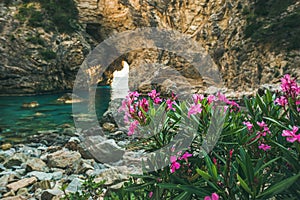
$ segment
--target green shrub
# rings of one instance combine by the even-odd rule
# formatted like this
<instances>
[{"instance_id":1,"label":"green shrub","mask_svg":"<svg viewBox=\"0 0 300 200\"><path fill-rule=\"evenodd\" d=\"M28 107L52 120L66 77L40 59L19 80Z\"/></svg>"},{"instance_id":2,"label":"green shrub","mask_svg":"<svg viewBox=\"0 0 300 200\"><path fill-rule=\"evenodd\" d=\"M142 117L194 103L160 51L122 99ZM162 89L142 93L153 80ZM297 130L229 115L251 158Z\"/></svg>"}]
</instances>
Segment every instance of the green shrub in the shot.
<instances>
[{"instance_id":1,"label":"green shrub","mask_svg":"<svg viewBox=\"0 0 300 200\"><path fill-rule=\"evenodd\" d=\"M34 37L30 37L25 40L32 43L32 44L36 44L37 46L37 44L43 46L45 46L45 42L41 37L37 36L32 36Z\"/></svg>"},{"instance_id":2,"label":"green shrub","mask_svg":"<svg viewBox=\"0 0 300 200\"><path fill-rule=\"evenodd\" d=\"M154 171L147 170L141 175L133 175L131 180L121 189L115 192L107 193L105 199L201 199L213 195L227 200L240 199L297 199L300 194L300 112L300 86L288 74L282 78L282 93L271 94L268 90L262 95L244 99L245 108L241 109L237 103L229 100L223 95L205 97L201 95L194 95L191 103L185 101L179 102L173 97L161 101L159 95L152 95L150 99L140 98L137 92L131 92L123 103L121 109L125 112L130 124L129 135L137 134L142 135L150 131L155 135L133 144L150 152L163 147L179 134L179 130L194 131L195 136L190 146L183 155L182 151L177 153L176 147L172 150L173 154L165 157L170 164L163 168L156 167L156 159L149 159L144 162L153 167ZM218 140L211 152L201 153L201 149L210 144L209 140L213 140ZM189 126L183 126L181 130L176 126L189 121L195 122L198 126L196 131ZM220 133L219 139L213 137ZM225 104L213 104L220 101Z\"/></svg>"},{"instance_id":3,"label":"green shrub","mask_svg":"<svg viewBox=\"0 0 300 200\"><path fill-rule=\"evenodd\" d=\"M77 24L78 13L77 8L73 0L27 0L27 2L20 6L18 12L15 17L22 22L28 22L28 25L34 27L45 27L46 30L51 31L68 32L68 33L76 31L77 27L73 25L75 21ZM37 10L33 3L39 3L41 6L41 11Z\"/></svg>"},{"instance_id":4,"label":"green shrub","mask_svg":"<svg viewBox=\"0 0 300 200\"><path fill-rule=\"evenodd\" d=\"M57 58L56 57L56 53L54 51L50 50L43 50L39 52L41 53L40 54L44 59L49 60Z\"/></svg>"},{"instance_id":5,"label":"green shrub","mask_svg":"<svg viewBox=\"0 0 300 200\"><path fill-rule=\"evenodd\" d=\"M300 35L300 26L299 22L300 18L300 9L296 8L290 15L285 17L281 17L281 14L286 11L288 6L296 3L296 0L289 0L285 1L279 0L260 0L255 2L254 7L250 10L246 9L242 12L245 14L247 20L247 24L244 30L245 37L250 38L254 41L262 44L266 44L275 50L279 48L288 50L299 49L300 47L298 40L298 35Z\"/></svg>"}]
</instances>

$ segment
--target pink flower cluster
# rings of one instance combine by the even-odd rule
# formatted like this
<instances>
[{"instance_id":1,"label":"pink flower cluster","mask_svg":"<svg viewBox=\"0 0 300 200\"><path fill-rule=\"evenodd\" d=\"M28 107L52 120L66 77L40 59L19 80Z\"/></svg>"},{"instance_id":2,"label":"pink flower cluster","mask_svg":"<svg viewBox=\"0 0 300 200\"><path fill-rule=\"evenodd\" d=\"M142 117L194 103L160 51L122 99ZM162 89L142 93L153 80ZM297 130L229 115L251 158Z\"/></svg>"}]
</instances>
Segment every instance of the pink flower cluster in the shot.
<instances>
[{"instance_id":1,"label":"pink flower cluster","mask_svg":"<svg viewBox=\"0 0 300 200\"><path fill-rule=\"evenodd\" d=\"M257 123L262 130L257 132L257 134L256 138L260 139L258 148L263 150L264 151L270 150L271 148L272 147L268 145L261 142L264 142L264 137L268 134L266 133L271 134L270 130L269 129L267 124L263 121L259 122L257 122Z\"/></svg>"},{"instance_id":2,"label":"pink flower cluster","mask_svg":"<svg viewBox=\"0 0 300 200\"><path fill-rule=\"evenodd\" d=\"M284 95L279 97L275 99L274 103L283 107L287 105L288 103L288 98L292 98L297 106L300 105L300 100L297 100L298 95L300 95L300 86L297 84L296 79L292 79L289 74L286 74L281 80L281 88L284 93ZM300 108L298 106L297 110L300 112Z\"/></svg>"},{"instance_id":3,"label":"pink flower cluster","mask_svg":"<svg viewBox=\"0 0 300 200\"><path fill-rule=\"evenodd\" d=\"M243 124L247 127L248 131L251 131L253 127L253 124L252 123L248 121L244 121Z\"/></svg>"},{"instance_id":4,"label":"pink flower cluster","mask_svg":"<svg viewBox=\"0 0 300 200\"><path fill-rule=\"evenodd\" d=\"M269 129L267 124L263 121L259 122L257 122L257 124L262 130L257 132L256 139L260 139L258 148L263 150L266 151L271 149L271 146L270 146L261 142L265 141L264 140L263 136L264 138L267 134L271 134L270 130ZM243 124L247 127L248 131L252 131L253 126L254 126L251 122L247 121L244 121Z\"/></svg>"},{"instance_id":5,"label":"pink flower cluster","mask_svg":"<svg viewBox=\"0 0 300 200\"><path fill-rule=\"evenodd\" d=\"M282 136L287 137L286 139L287 141L292 143L296 141L298 141L300 144L300 134L296 135L298 134L296 134L299 129L297 126L293 126L292 130L284 130L282 134Z\"/></svg>"},{"instance_id":6,"label":"pink flower cluster","mask_svg":"<svg viewBox=\"0 0 300 200\"><path fill-rule=\"evenodd\" d=\"M144 114L148 112L149 108L149 103L147 99L145 98L139 99L140 94L138 92L134 91L135 92L130 92L122 102L122 106L119 109L119 111L123 111L125 112L124 119L125 123L130 123L128 134L129 135L133 135L135 131L138 126L138 124L142 124L146 122L147 118L148 117ZM130 118L134 120L131 123L129 119Z\"/></svg>"},{"instance_id":7,"label":"pink flower cluster","mask_svg":"<svg viewBox=\"0 0 300 200\"><path fill-rule=\"evenodd\" d=\"M216 193L212 193L212 195L210 196L206 196L205 195L204 200L219 200L219 195Z\"/></svg>"},{"instance_id":8,"label":"pink flower cluster","mask_svg":"<svg viewBox=\"0 0 300 200\"><path fill-rule=\"evenodd\" d=\"M217 95L218 96L212 95L210 95L206 97L208 105L214 102L219 101L226 103L228 106L224 106L225 111L229 108L227 107L231 105L234 111L239 110L240 107L236 102L228 100L225 95L224 95L219 92ZM188 113L188 117L191 117L189 116L194 115L202 112L203 108L203 100L205 99L204 95L200 94L193 94L193 103L189 109Z\"/></svg>"},{"instance_id":9,"label":"pink flower cluster","mask_svg":"<svg viewBox=\"0 0 300 200\"><path fill-rule=\"evenodd\" d=\"M289 74L286 74L281 80L281 88L283 92L285 92L288 96L293 98L298 97L296 96L300 94L300 88L297 83L296 80L297 79L291 79L291 78Z\"/></svg>"},{"instance_id":10,"label":"pink flower cluster","mask_svg":"<svg viewBox=\"0 0 300 200\"><path fill-rule=\"evenodd\" d=\"M136 91L132 92L130 92L122 102L122 106L119 108L119 112L123 111L124 112L125 112L124 118L124 122L130 124L129 128L128 135L133 135L139 124L144 125L147 121L147 113L149 110L149 101L145 98L139 98L140 94ZM159 104L163 102L163 98L160 98L160 94L156 90L152 90L148 95L153 101L154 104ZM175 108L172 106L176 104L176 102L177 96L172 93L172 97L171 98L166 100L167 110L170 110L175 111ZM134 121L130 121L131 118Z\"/></svg>"},{"instance_id":11,"label":"pink flower cluster","mask_svg":"<svg viewBox=\"0 0 300 200\"><path fill-rule=\"evenodd\" d=\"M170 169L171 173L173 173L181 167L181 164L177 161L180 160L178 161L182 160L185 160L187 164L188 162L188 158L192 156L193 155L187 152L185 152L182 156L176 157L178 156L170 156L170 160L171 164ZM180 151L179 154L181 153Z\"/></svg>"}]
</instances>

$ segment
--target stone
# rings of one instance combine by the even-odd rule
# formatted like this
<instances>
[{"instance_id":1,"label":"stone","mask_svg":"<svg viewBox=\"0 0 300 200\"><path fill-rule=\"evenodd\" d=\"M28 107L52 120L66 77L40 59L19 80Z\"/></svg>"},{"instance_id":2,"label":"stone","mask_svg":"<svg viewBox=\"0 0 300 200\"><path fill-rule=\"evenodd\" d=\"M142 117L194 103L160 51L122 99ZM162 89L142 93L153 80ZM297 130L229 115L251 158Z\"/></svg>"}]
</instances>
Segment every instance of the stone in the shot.
<instances>
[{"instance_id":1,"label":"stone","mask_svg":"<svg viewBox=\"0 0 300 200\"><path fill-rule=\"evenodd\" d=\"M26 187L36 182L38 180L34 177L30 177L32 178L25 178L20 180L16 182L11 183L7 185L7 188L11 189L12 191L16 191L21 188Z\"/></svg>"},{"instance_id":2,"label":"stone","mask_svg":"<svg viewBox=\"0 0 300 200\"><path fill-rule=\"evenodd\" d=\"M12 144L8 143L5 143L1 145L1 149L3 150L7 150L11 148L12 148Z\"/></svg>"},{"instance_id":3,"label":"stone","mask_svg":"<svg viewBox=\"0 0 300 200\"><path fill-rule=\"evenodd\" d=\"M17 191L17 195L22 196L22 197L25 196L29 196L28 189L26 188L21 188Z\"/></svg>"},{"instance_id":4,"label":"stone","mask_svg":"<svg viewBox=\"0 0 300 200\"><path fill-rule=\"evenodd\" d=\"M129 179L129 176L125 174L121 171L116 168L111 168L104 170L98 175L97 176L94 181L97 182L99 182L103 180L106 180L105 185L111 185L117 182L125 181Z\"/></svg>"},{"instance_id":5,"label":"stone","mask_svg":"<svg viewBox=\"0 0 300 200\"><path fill-rule=\"evenodd\" d=\"M26 198L25 197L17 196L11 196L9 197L1 198L1 200L26 200Z\"/></svg>"},{"instance_id":6,"label":"stone","mask_svg":"<svg viewBox=\"0 0 300 200\"><path fill-rule=\"evenodd\" d=\"M93 170L94 168L92 165L94 164L83 161L76 171L77 174L82 174L86 172L88 170Z\"/></svg>"},{"instance_id":7,"label":"stone","mask_svg":"<svg viewBox=\"0 0 300 200\"><path fill-rule=\"evenodd\" d=\"M48 167L47 167L46 163L39 158L31 158L27 160L26 165L26 170L27 172L36 171L42 171L46 172L48 171Z\"/></svg>"},{"instance_id":8,"label":"stone","mask_svg":"<svg viewBox=\"0 0 300 200\"><path fill-rule=\"evenodd\" d=\"M92 155L94 159L98 162L107 163L111 162L115 162L121 160L125 151L120 147L116 144L115 140L111 139L106 139L100 136L90 136L85 138L84 144L86 148Z\"/></svg>"},{"instance_id":9,"label":"stone","mask_svg":"<svg viewBox=\"0 0 300 200\"><path fill-rule=\"evenodd\" d=\"M67 93L65 94L59 98L58 97L57 102L68 104L77 103L79 103L83 101L84 100L74 94L70 93Z\"/></svg>"},{"instance_id":10,"label":"stone","mask_svg":"<svg viewBox=\"0 0 300 200\"><path fill-rule=\"evenodd\" d=\"M34 108L39 106L39 103L36 101L31 101L33 102L23 103L21 107L24 108Z\"/></svg>"},{"instance_id":11,"label":"stone","mask_svg":"<svg viewBox=\"0 0 300 200\"><path fill-rule=\"evenodd\" d=\"M74 178L69 184L67 188L66 187L66 192L71 193L75 193L75 192L80 190L82 185L83 180L82 180L78 178Z\"/></svg>"},{"instance_id":12,"label":"stone","mask_svg":"<svg viewBox=\"0 0 300 200\"><path fill-rule=\"evenodd\" d=\"M63 191L56 189L50 189L43 191L41 195L41 199L44 200L59 200L59 198L63 196L64 192L63 194Z\"/></svg>"},{"instance_id":13,"label":"stone","mask_svg":"<svg viewBox=\"0 0 300 200\"><path fill-rule=\"evenodd\" d=\"M21 164L26 162L27 158L27 156L25 154L21 153L17 153L13 155L13 156L6 159L3 164L6 168L12 168L14 166L20 166Z\"/></svg>"},{"instance_id":14,"label":"stone","mask_svg":"<svg viewBox=\"0 0 300 200\"><path fill-rule=\"evenodd\" d=\"M49 180L45 180L38 182L33 185L34 189L35 190L39 188L43 190L51 189L51 184Z\"/></svg>"},{"instance_id":15,"label":"stone","mask_svg":"<svg viewBox=\"0 0 300 200\"><path fill-rule=\"evenodd\" d=\"M64 150L60 150L53 153L47 155L47 162L49 167L64 168L71 168L75 169L80 162L81 161L81 157L80 153L73 151Z\"/></svg>"},{"instance_id":16,"label":"stone","mask_svg":"<svg viewBox=\"0 0 300 200\"><path fill-rule=\"evenodd\" d=\"M104 130L111 132L113 132L115 129L115 124L107 122L105 122L102 126Z\"/></svg>"},{"instance_id":17,"label":"stone","mask_svg":"<svg viewBox=\"0 0 300 200\"><path fill-rule=\"evenodd\" d=\"M7 174L0 177L0 187L5 187L8 183L9 179L9 175Z\"/></svg>"},{"instance_id":18,"label":"stone","mask_svg":"<svg viewBox=\"0 0 300 200\"><path fill-rule=\"evenodd\" d=\"M55 180L61 180L63 176L63 172L61 171L56 171L52 173L52 179Z\"/></svg>"},{"instance_id":19,"label":"stone","mask_svg":"<svg viewBox=\"0 0 300 200\"><path fill-rule=\"evenodd\" d=\"M33 176L37 178L37 179L41 181L46 180L51 180L53 178L53 174L52 173L48 173L39 171L33 171L31 172L26 175L27 177L31 177Z\"/></svg>"}]
</instances>

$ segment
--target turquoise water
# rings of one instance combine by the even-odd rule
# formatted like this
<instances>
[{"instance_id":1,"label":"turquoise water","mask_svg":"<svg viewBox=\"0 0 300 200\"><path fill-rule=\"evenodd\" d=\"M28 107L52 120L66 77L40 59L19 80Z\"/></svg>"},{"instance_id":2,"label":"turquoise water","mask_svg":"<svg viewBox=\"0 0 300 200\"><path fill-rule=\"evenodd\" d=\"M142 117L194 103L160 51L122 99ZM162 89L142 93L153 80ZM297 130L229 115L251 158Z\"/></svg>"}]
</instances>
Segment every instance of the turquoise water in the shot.
<instances>
[{"instance_id":1,"label":"turquoise water","mask_svg":"<svg viewBox=\"0 0 300 200\"><path fill-rule=\"evenodd\" d=\"M56 102L56 99L62 96L64 94L53 94L49 95L29 96L18 96L0 97L0 142L8 141L21 142L25 140L28 135L36 134L40 131L51 130L55 130L59 129L63 125L68 124L72 126L74 125L72 114L72 104L61 104ZM111 98L111 87L98 87L96 93L95 104L98 120L107 109ZM38 107L27 109L21 107L24 102L30 102L32 101L36 101L40 104Z\"/></svg>"}]
</instances>

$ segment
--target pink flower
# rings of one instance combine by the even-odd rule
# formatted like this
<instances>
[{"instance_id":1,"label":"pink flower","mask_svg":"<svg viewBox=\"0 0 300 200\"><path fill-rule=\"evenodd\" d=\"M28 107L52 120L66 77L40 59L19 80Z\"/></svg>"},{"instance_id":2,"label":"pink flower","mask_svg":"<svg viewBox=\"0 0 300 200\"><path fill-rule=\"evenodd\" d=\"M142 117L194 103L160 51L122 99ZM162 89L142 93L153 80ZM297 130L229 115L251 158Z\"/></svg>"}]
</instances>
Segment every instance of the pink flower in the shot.
<instances>
[{"instance_id":1,"label":"pink flower","mask_svg":"<svg viewBox=\"0 0 300 200\"><path fill-rule=\"evenodd\" d=\"M158 97L157 96L154 100L153 98L153 102L156 104L158 104L162 102L162 99Z\"/></svg>"},{"instance_id":2,"label":"pink flower","mask_svg":"<svg viewBox=\"0 0 300 200\"><path fill-rule=\"evenodd\" d=\"M152 198L153 194L153 192L151 191L148 196L150 197L148 198Z\"/></svg>"},{"instance_id":3,"label":"pink flower","mask_svg":"<svg viewBox=\"0 0 300 200\"><path fill-rule=\"evenodd\" d=\"M281 97L275 99L274 103L275 103L281 106L284 106L288 104L288 102L285 96L281 96Z\"/></svg>"},{"instance_id":4,"label":"pink flower","mask_svg":"<svg viewBox=\"0 0 300 200\"><path fill-rule=\"evenodd\" d=\"M271 146L267 145L262 143L263 144L260 144L258 148L263 150L266 151L271 149Z\"/></svg>"},{"instance_id":5,"label":"pink flower","mask_svg":"<svg viewBox=\"0 0 300 200\"><path fill-rule=\"evenodd\" d=\"M156 92L158 91L156 91L155 89L153 90L149 93L148 92L148 96L152 98L153 99L154 99L161 94Z\"/></svg>"},{"instance_id":6,"label":"pink flower","mask_svg":"<svg viewBox=\"0 0 300 200\"><path fill-rule=\"evenodd\" d=\"M191 154L187 152L186 152L178 159L180 160L184 159L187 163L188 162L188 158L193 156L191 155L193 154Z\"/></svg>"},{"instance_id":7,"label":"pink flower","mask_svg":"<svg viewBox=\"0 0 300 200\"><path fill-rule=\"evenodd\" d=\"M244 121L243 124L248 127L247 128L250 132L252 130L253 126L253 124L247 121Z\"/></svg>"},{"instance_id":8,"label":"pink flower","mask_svg":"<svg viewBox=\"0 0 300 200\"><path fill-rule=\"evenodd\" d=\"M282 134L282 136L287 137L287 139L286 137L287 141L292 143L296 141L300 142L300 134L296 135L296 132L300 129L296 126L293 126L292 131L290 130L284 130Z\"/></svg>"},{"instance_id":9,"label":"pink flower","mask_svg":"<svg viewBox=\"0 0 300 200\"><path fill-rule=\"evenodd\" d=\"M158 104L162 102L162 100L163 99L159 98L160 93L157 93L157 91L155 89L153 90L149 93L148 92L148 96L152 99L155 104Z\"/></svg>"},{"instance_id":10,"label":"pink flower","mask_svg":"<svg viewBox=\"0 0 300 200\"><path fill-rule=\"evenodd\" d=\"M170 99L167 99L166 103L167 105L168 110L172 110L175 111L175 107L174 109L172 106L174 104L176 103Z\"/></svg>"},{"instance_id":11,"label":"pink flower","mask_svg":"<svg viewBox=\"0 0 300 200\"><path fill-rule=\"evenodd\" d=\"M217 99L216 98L214 95L209 95L207 98L208 104L210 104Z\"/></svg>"},{"instance_id":12,"label":"pink flower","mask_svg":"<svg viewBox=\"0 0 300 200\"><path fill-rule=\"evenodd\" d=\"M286 74L281 80L281 87L282 91L286 93L287 95L292 97L294 98L298 95L300 94L300 88L297 84L296 79L291 79L290 75L288 74Z\"/></svg>"},{"instance_id":13,"label":"pink flower","mask_svg":"<svg viewBox=\"0 0 300 200\"><path fill-rule=\"evenodd\" d=\"M202 106L201 104L193 104L190 108L188 112L188 117L190 117L190 115L194 115L195 114L203 112L202 111L201 105Z\"/></svg>"},{"instance_id":14,"label":"pink flower","mask_svg":"<svg viewBox=\"0 0 300 200\"><path fill-rule=\"evenodd\" d=\"M136 120L132 122L129 127L128 136L129 136L133 135L135 130L137 127L137 125L140 123Z\"/></svg>"},{"instance_id":15,"label":"pink flower","mask_svg":"<svg viewBox=\"0 0 300 200\"><path fill-rule=\"evenodd\" d=\"M193 97L192 95L194 103L197 104L201 102L202 102L203 98L204 100L204 95L200 94L193 94Z\"/></svg>"},{"instance_id":16,"label":"pink flower","mask_svg":"<svg viewBox=\"0 0 300 200\"><path fill-rule=\"evenodd\" d=\"M213 158L213 161L214 165L217 165L217 160L214 156Z\"/></svg>"},{"instance_id":17,"label":"pink flower","mask_svg":"<svg viewBox=\"0 0 300 200\"><path fill-rule=\"evenodd\" d=\"M140 100L139 103L139 107L143 109L144 112L148 112L149 108L149 104L147 99L145 98L144 98Z\"/></svg>"},{"instance_id":18,"label":"pink flower","mask_svg":"<svg viewBox=\"0 0 300 200\"><path fill-rule=\"evenodd\" d=\"M263 121L261 122L257 122L257 123L260 127L261 129L262 127L265 133L263 133L263 136L265 136L267 132L268 133L270 134L271 133L269 129L267 124Z\"/></svg>"},{"instance_id":19,"label":"pink flower","mask_svg":"<svg viewBox=\"0 0 300 200\"><path fill-rule=\"evenodd\" d=\"M221 101L225 102L226 103L229 101L224 94L223 94L219 92L218 93L218 100Z\"/></svg>"},{"instance_id":20,"label":"pink flower","mask_svg":"<svg viewBox=\"0 0 300 200\"><path fill-rule=\"evenodd\" d=\"M229 152L230 157L231 159L234 151L234 150L235 149L231 149Z\"/></svg>"},{"instance_id":21,"label":"pink flower","mask_svg":"<svg viewBox=\"0 0 300 200\"><path fill-rule=\"evenodd\" d=\"M174 101L177 100L177 95L175 95L172 91L172 95L171 93L172 97L170 98Z\"/></svg>"},{"instance_id":22,"label":"pink flower","mask_svg":"<svg viewBox=\"0 0 300 200\"><path fill-rule=\"evenodd\" d=\"M204 200L219 200L219 195L216 193L212 193L211 198L210 196L206 196L205 195Z\"/></svg>"},{"instance_id":23,"label":"pink flower","mask_svg":"<svg viewBox=\"0 0 300 200\"><path fill-rule=\"evenodd\" d=\"M131 99L136 100L137 98L138 96L139 98L139 93L136 91L132 91L134 92L130 92L129 94L130 95L126 97L128 98L129 97Z\"/></svg>"},{"instance_id":24,"label":"pink flower","mask_svg":"<svg viewBox=\"0 0 300 200\"><path fill-rule=\"evenodd\" d=\"M177 162L177 157L176 156L171 156L170 158L171 164L170 168L172 174L173 173L180 168L181 164L180 166L180 163Z\"/></svg>"}]
</instances>

